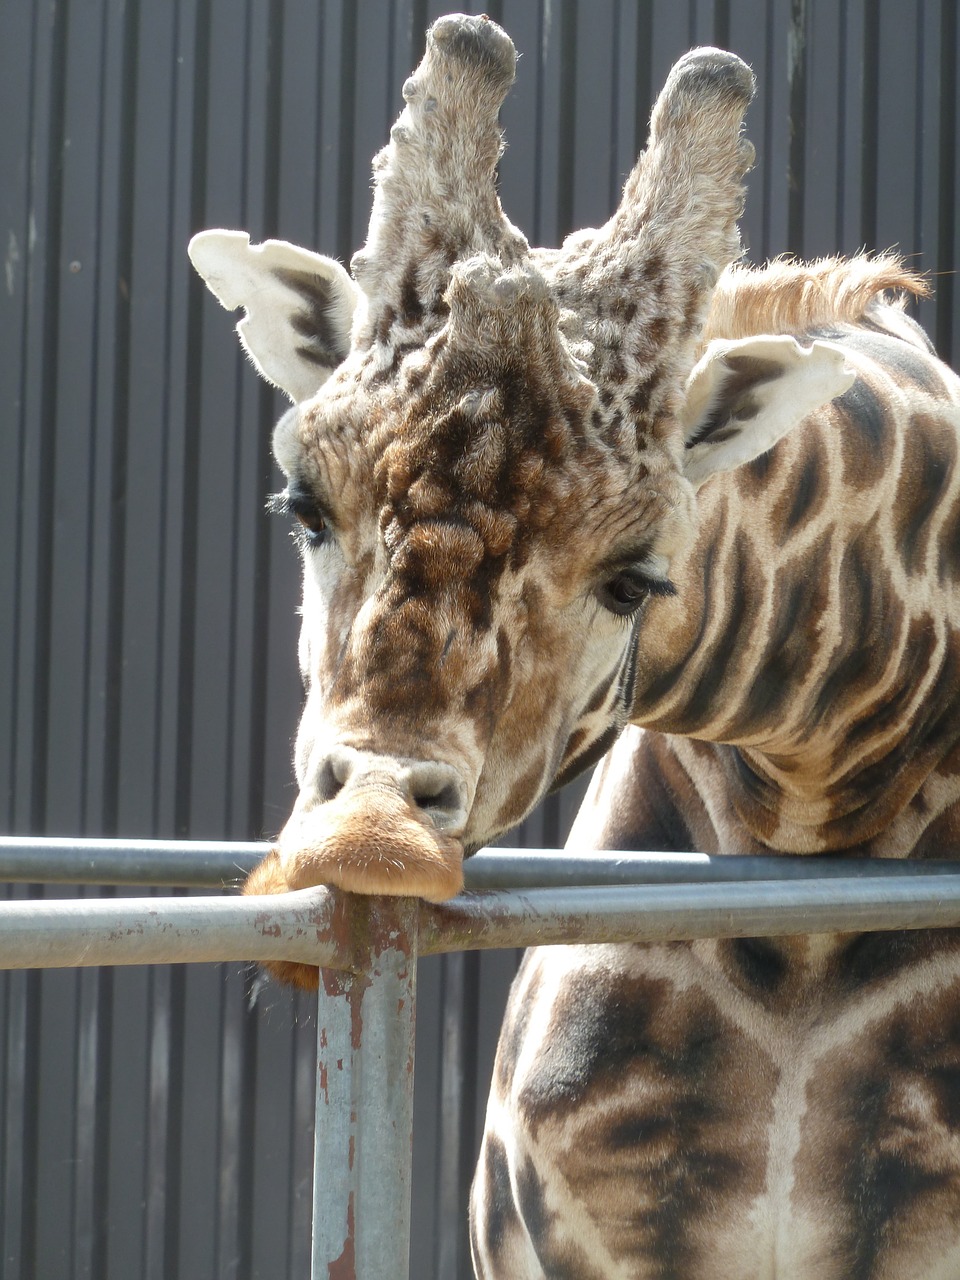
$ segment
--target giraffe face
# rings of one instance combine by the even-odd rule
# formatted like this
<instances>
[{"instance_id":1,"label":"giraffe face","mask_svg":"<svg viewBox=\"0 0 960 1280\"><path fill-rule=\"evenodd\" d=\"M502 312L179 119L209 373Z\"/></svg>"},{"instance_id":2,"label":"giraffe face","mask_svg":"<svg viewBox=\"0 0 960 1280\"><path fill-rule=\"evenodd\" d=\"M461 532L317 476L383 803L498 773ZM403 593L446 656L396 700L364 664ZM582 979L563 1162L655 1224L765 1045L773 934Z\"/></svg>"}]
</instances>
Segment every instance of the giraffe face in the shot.
<instances>
[{"instance_id":1,"label":"giraffe face","mask_svg":"<svg viewBox=\"0 0 960 1280\"><path fill-rule=\"evenodd\" d=\"M461 884L461 856L518 822L557 779L573 776L598 758L624 724L630 706L634 645L649 597L670 592L669 558L692 525L693 490L667 452L638 451L634 430L601 431L596 390L565 350L555 326L531 352L536 326L526 314L509 342L505 335L486 353L457 338L453 318L434 338L400 361L395 378L384 384L371 354L351 356L314 399L290 411L277 428L274 447L288 479L283 502L294 518L305 566L300 664L307 693L295 756L301 797L278 845L288 884L333 880L347 888L448 896ZM376 831L388 856L373 868L363 853ZM392 831L398 823L405 829L400 856ZM490 327L516 320L487 315Z\"/></svg>"}]
</instances>

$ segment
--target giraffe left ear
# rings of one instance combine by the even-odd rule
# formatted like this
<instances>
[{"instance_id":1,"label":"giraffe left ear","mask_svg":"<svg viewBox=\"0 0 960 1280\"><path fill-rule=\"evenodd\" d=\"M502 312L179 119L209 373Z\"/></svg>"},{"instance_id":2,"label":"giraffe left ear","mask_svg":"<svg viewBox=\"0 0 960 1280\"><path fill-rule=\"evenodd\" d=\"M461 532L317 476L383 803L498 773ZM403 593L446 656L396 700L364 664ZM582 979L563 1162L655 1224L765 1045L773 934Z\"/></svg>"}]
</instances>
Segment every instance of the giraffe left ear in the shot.
<instances>
[{"instance_id":1,"label":"giraffe left ear","mask_svg":"<svg viewBox=\"0 0 960 1280\"><path fill-rule=\"evenodd\" d=\"M312 397L348 353L354 312L361 293L339 262L283 241L269 240L254 246L244 231L210 230L197 233L187 246L191 261L221 305L230 310L243 306L246 314L237 327L241 342L261 376L286 392L295 403Z\"/></svg>"},{"instance_id":2,"label":"giraffe left ear","mask_svg":"<svg viewBox=\"0 0 960 1280\"><path fill-rule=\"evenodd\" d=\"M688 379L681 419L685 442L684 475L697 488L714 474L735 468L761 455L811 413L847 390L855 379L855 373L846 366L843 348L822 339L803 347L793 336L763 336L731 341L712 341Z\"/></svg>"}]
</instances>

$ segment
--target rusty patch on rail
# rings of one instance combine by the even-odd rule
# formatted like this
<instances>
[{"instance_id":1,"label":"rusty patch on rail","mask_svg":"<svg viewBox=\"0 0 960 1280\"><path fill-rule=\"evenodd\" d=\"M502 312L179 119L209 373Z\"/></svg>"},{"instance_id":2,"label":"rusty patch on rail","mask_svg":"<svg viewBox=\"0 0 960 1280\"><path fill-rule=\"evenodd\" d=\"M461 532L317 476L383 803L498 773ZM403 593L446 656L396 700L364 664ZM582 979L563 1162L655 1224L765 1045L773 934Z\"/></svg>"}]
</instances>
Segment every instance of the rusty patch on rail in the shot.
<instances>
[{"instance_id":1,"label":"rusty patch on rail","mask_svg":"<svg viewBox=\"0 0 960 1280\"><path fill-rule=\"evenodd\" d=\"M354 1208L354 1197L352 1191L348 1199L347 1221L347 1236L340 1256L328 1264L328 1274L329 1280L356 1280L355 1233Z\"/></svg>"}]
</instances>

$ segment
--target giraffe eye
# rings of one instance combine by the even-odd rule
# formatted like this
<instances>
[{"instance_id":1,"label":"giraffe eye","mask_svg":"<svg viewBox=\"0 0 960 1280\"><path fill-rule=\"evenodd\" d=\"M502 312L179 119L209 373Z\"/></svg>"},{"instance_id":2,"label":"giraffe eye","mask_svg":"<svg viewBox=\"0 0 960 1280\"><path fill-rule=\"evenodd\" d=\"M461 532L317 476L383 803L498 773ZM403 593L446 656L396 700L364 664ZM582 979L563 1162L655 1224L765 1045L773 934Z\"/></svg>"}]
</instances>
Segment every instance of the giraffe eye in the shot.
<instances>
[{"instance_id":1,"label":"giraffe eye","mask_svg":"<svg viewBox=\"0 0 960 1280\"><path fill-rule=\"evenodd\" d=\"M312 509L293 509L296 525L293 535L303 548L315 549L326 542L329 536L329 530L326 520L315 508Z\"/></svg>"},{"instance_id":2,"label":"giraffe eye","mask_svg":"<svg viewBox=\"0 0 960 1280\"><path fill-rule=\"evenodd\" d=\"M667 580L653 578L635 569L624 569L608 578L597 590L597 597L604 608L619 616L629 616L636 612L650 595L672 595L676 593L673 584Z\"/></svg>"},{"instance_id":3,"label":"giraffe eye","mask_svg":"<svg viewBox=\"0 0 960 1280\"><path fill-rule=\"evenodd\" d=\"M646 581L633 575L623 572L612 577L601 586L598 592L598 597L604 608L620 616L625 616L634 612L642 603L648 593L648 585Z\"/></svg>"},{"instance_id":4,"label":"giraffe eye","mask_svg":"<svg viewBox=\"0 0 960 1280\"><path fill-rule=\"evenodd\" d=\"M314 511L294 511L295 518L310 541L321 538L327 531L327 524L323 517Z\"/></svg>"},{"instance_id":5,"label":"giraffe eye","mask_svg":"<svg viewBox=\"0 0 960 1280\"><path fill-rule=\"evenodd\" d=\"M293 516L295 520L294 537L302 548L315 548L326 542L330 535L330 531L327 517L313 498L299 489L290 488L273 498L268 505L270 511L285 513Z\"/></svg>"}]
</instances>

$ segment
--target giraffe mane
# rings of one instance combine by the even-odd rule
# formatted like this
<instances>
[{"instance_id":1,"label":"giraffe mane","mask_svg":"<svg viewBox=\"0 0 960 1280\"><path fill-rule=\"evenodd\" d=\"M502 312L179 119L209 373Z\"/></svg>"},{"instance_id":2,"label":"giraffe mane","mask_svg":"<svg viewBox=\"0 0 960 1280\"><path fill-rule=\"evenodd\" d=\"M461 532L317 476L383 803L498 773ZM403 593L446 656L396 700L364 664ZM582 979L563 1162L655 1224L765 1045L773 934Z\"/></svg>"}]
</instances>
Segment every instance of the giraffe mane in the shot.
<instances>
[{"instance_id":1,"label":"giraffe mane","mask_svg":"<svg viewBox=\"0 0 960 1280\"><path fill-rule=\"evenodd\" d=\"M907 268L899 255L889 253L874 255L862 253L849 258L829 257L806 263L789 258L779 258L762 267L734 264L721 275L715 290L702 339L703 345L715 338L736 339L763 334L794 334L835 323L858 323L872 306L883 303L903 309L909 296L928 297L931 291L925 277Z\"/></svg>"}]
</instances>

